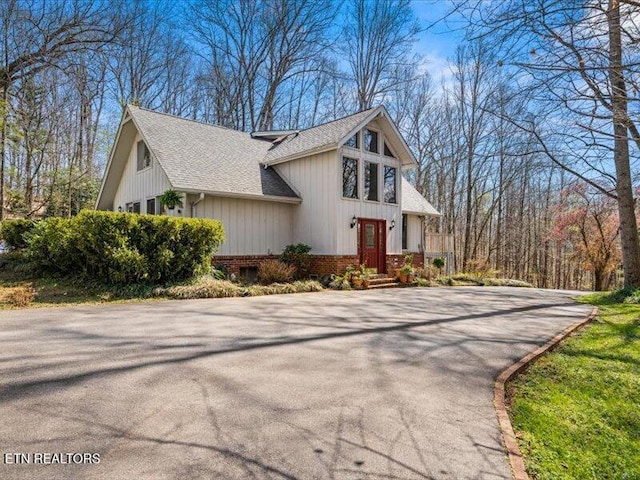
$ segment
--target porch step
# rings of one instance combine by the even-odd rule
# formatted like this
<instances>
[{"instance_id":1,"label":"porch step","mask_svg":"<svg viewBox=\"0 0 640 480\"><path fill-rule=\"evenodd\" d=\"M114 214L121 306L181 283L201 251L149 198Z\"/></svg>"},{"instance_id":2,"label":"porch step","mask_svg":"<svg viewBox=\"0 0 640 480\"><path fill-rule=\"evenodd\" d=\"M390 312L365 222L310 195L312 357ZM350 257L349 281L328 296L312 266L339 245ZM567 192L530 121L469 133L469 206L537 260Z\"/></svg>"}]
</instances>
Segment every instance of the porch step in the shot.
<instances>
[{"instance_id":1,"label":"porch step","mask_svg":"<svg viewBox=\"0 0 640 480\"><path fill-rule=\"evenodd\" d=\"M369 285L371 289L371 286L384 284L391 283L398 283L398 282L395 278L387 276L386 274L381 274L383 275L379 275L371 276L369 279Z\"/></svg>"},{"instance_id":2,"label":"porch step","mask_svg":"<svg viewBox=\"0 0 640 480\"><path fill-rule=\"evenodd\" d=\"M399 288L405 285L401 284L397 281L392 281L394 282L389 282L373 284L371 282L368 288L369 290L374 289Z\"/></svg>"},{"instance_id":3,"label":"porch step","mask_svg":"<svg viewBox=\"0 0 640 480\"><path fill-rule=\"evenodd\" d=\"M368 289L373 289L394 288L402 286L398 280L392 277L387 274L377 274L371 276Z\"/></svg>"},{"instance_id":4,"label":"porch step","mask_svg":"<svg viewBox=\"0 0 640 480\"><path fill-rule=\"evenodd\" d=\"M380 279L388 279L393 280L393 277L390 277L388 274L384 273L379 273L375 274L370 274L369 278L371 279L369 280Z\"/></svg>"}]
</instances>

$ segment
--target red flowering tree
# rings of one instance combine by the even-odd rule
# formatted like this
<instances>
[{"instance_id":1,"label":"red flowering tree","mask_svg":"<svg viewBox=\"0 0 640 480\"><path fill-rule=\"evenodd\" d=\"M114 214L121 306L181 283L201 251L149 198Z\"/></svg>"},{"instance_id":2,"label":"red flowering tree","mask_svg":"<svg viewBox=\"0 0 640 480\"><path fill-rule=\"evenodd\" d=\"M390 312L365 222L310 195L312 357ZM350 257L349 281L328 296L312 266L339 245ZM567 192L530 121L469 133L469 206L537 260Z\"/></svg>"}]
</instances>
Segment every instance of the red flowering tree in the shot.
<instances>
[{"instance_id":1,"label":"red flowering tree","mask_svg":"<svg viewBox=\"0 0 640 480\"><path fill-rule=\"evenodd\" d=\"M590 189L586 184L577 184L562 192L560 203L555 206L553 221L552 239L571 245L574 258L585 268L593 273L593 289L597 291L606 290L609 286L611 274L621 263L621 254L619 238L619 221L617 205L614 200Z\"/></svg>"}]
</instances>

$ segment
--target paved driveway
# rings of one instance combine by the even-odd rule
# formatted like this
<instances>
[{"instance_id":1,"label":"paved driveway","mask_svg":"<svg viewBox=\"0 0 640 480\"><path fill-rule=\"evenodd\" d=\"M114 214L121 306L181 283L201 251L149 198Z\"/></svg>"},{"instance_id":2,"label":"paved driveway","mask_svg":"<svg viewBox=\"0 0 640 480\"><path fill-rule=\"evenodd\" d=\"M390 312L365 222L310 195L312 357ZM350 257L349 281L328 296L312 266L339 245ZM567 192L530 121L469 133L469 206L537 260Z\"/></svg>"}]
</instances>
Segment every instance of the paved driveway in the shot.
<instances>
[{"instance_id":1,"label":"paved driveway","mask_svg":"<svg viewBox=\"0 0 640 480\"><path fill-rule=\"evenodd\" d=\"M0 475L2 479L332 479L419 479L510 478L492 402L492 383L498 372L590 311L588 307L572 303L569 292L503 288L435 288L356 292L335 292L263 297L91 306L0 313ZM6 453L99 452L100 464L66 465L2 464Z\"/></svg>"}]
</instances>

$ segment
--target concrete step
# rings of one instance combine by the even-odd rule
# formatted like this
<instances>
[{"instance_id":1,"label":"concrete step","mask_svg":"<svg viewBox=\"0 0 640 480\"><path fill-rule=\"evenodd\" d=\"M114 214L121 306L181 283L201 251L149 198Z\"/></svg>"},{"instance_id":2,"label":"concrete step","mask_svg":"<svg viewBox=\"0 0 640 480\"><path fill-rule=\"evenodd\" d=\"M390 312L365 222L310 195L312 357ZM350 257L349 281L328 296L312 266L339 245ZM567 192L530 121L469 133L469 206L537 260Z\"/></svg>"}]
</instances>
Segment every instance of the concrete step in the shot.
<instances>
[{"instance_id":1,"label":"concrete step","mask_svg":"<svg viewBox=\"0 0 640 480\"><path fill-rule=\"evenodd\" d=\"M404 286L398 282L386 282L384 283L370 284L368 288L369 289L377 289L396 288Z\"/></svg>"}]
</instances>

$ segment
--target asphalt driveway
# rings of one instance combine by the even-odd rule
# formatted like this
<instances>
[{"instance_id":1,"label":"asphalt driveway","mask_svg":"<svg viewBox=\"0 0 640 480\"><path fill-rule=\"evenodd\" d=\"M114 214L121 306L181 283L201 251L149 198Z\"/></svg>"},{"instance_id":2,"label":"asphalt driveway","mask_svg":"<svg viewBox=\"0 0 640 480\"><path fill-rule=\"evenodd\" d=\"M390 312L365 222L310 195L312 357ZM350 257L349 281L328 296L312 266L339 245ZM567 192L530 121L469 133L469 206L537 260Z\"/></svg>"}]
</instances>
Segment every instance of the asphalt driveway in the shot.
<instances>
[{"instance_id":1,"label":"asphalt driveway","mask_svg":"<svg viewBox=\"0 0 640 480\"><path fill-rule=\"evenodd\" d=\"M437 288L288 295L261 297L129 304L2 312L0 321L0 479L420 479L511 478L492 402L493 380L502 369L589 312L591 308L573 303L568 292L505 288ZM60 465L16 464L13 454L40 453L99 453L100 463Z\"/></svg>"}]
</instances>

